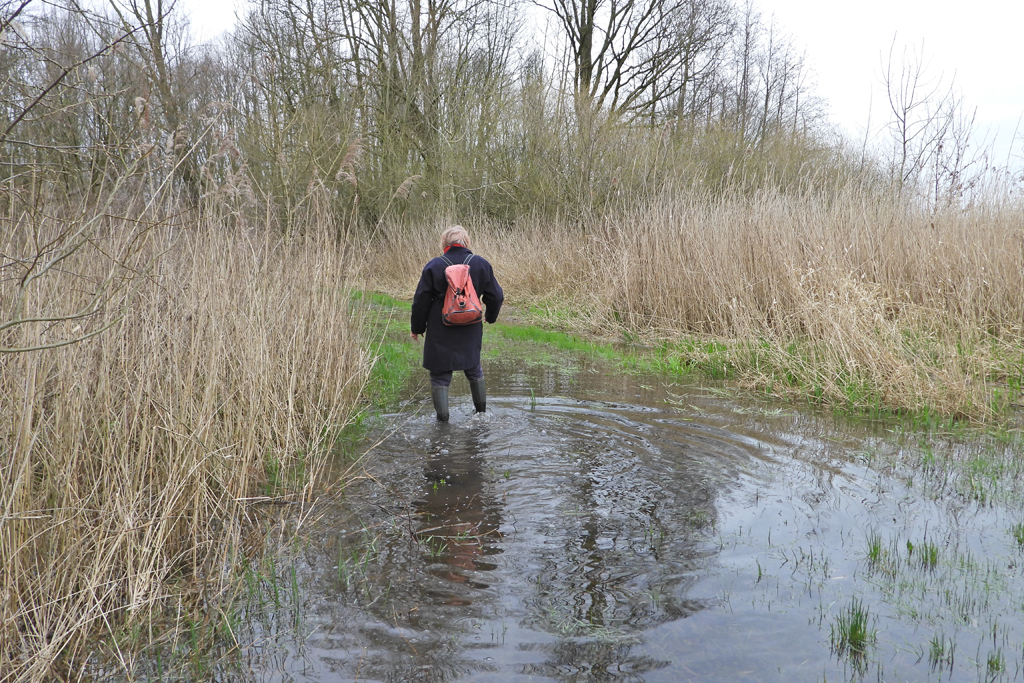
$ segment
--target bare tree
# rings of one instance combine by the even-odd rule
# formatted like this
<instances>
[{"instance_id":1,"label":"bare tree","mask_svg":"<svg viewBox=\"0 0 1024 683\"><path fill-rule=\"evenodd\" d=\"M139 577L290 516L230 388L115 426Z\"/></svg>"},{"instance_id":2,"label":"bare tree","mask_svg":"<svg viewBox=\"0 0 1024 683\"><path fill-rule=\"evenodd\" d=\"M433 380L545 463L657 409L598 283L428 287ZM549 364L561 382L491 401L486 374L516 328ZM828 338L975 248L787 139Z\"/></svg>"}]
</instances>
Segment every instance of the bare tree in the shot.
<instances>
[{"instance_id":1,"label":"bare tree","mask_svg":"<svg viewBox=\"0 0 1024 683\"><path fill-rule=\"evenodd\" d=\"M476 191L464 187L489 187L482 170L501 118L497 116L514 83L509 66L514 58L518 20L508 7L479 0L341 0L340 6L317 0L300 4L279 0L265 0L246 18L240 39L256 79L255 87L246 86L240 109L253 117L253 132L269 143L256 145L254 157L267 160L253 172L266 175L283 174L285 164L273 163L284 154L291 178L274 180L274 186L300 188L316 179L344 196L349 180L335 183L350 140L359 138L371 163L363 166L358 181L361 211L373 223L387 207L412 205L422 199L449 204ZM323 128L333 125L340 135L330 134L331 145L321 144ZM281 189L290 202L299 200L291 190ZM292 154L297 144L305 147L304 155ZM405 182L415 176L416 193ZM394 193L404 186L403 197Z\"/></svg>"},{"instance_id":2,"label":"bare tree","mask_svg":"<svg viewBox=\"0 0 1024 683\"><path fill-rule=\"evenodd\" d=\"M566 42L571 65L574 94L580 109L608 112L615 116L633 112L649 112L660 103L675 96L690 80L685 68L696 64L695 52L714 41L710 38L687 42L685 38L695 38L694 29L707 23L708 18L719 16L719 4L699 0L534 0L535 4L552 13ZM683 79L671 78L681 70L685 71Z\"/></svg>"},{"instance_id":3,"label":"bare tree","mask_svg":"<svg viewBox=\"0 0 1024 683\"><path fill-rule=\"evenodd\" d=\"M937 115L944 107L949 93L940 92L941 81L927 80L923 58L916 50L908 61L905 49L897 73L894 69L893 56L895 45L895 37L884 67L883 77L892 118L890 128L895 148L893 163L894 179L901 189L915 179L927 163L927 157L943 134L945 123Z\"/></svg>"},{"instance_id":4,"label":"bare tree","mask_svg":"<svg viewBox=\"0 0 1024 683\"><path fill-rule=\"evenodd\" d=\"M929 77L923 55L923 47L908 54L905 48L898 66L894 64L895 38L883 67L883 77L891 118L888 127L892 144L889 162L892 179L899 193L910 187L922 192L933 207L942 202L956 202L973 186L974 180L969 177L970 169L979 165L984 158L973 151L974 113L965 111L962 97L955 91L952 79L947 86L941 77Z\"/></svg>"},{"instance_id":5,"label":"bare tree","mask_svg":"<svg viewBox=\"0 0 1024 683\"><path fill-rule=\"evenodd\" d=\"M190 203L195 205L200 195L200 180L197 157L192 153L195 141L194 100L189 91L189 76L183 73L182 62L187 60L186 28L175 9L175 0L109 0L126 33L131 33L137 63L145 79L145 87L136 106L155 112L157 118L148 122L167 160L166 169L180 178L180 187Z\"/></svg>"},{"instance_id":6,"label":"bare tree","mask_svg":"<svg viewBox=\"0 0 1024 683\"><path fill-rule=\"evenodd\" d=\"M736 27L731 6L724 0L695 0L687 5L676 28L676 38L680 52L679 74L673 79L678 80L677 96L674 105L675 115L694 124L701 118L708 124L713 108L716 78L720 78L727 49ZM665 91L658 96L666 95L670 91Z\"/></svg>"}]
</instances>

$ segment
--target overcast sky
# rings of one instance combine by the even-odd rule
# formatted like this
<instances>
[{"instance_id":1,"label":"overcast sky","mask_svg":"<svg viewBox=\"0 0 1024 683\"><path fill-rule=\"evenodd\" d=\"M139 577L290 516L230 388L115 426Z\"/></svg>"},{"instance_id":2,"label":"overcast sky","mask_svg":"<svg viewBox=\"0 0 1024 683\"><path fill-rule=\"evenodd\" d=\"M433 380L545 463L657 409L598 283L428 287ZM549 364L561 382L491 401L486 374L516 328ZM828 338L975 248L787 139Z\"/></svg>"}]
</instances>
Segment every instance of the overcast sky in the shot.
<instances>
[{"instance_id":1,"label":"overcast sky","mask_svg":"<svg viewBox=\"0 0 1024 683\"><path fill-rule=\"evenodd\" d=\"M994 142L998 163L1005 163L1018 124L1014 166L1024 165L1024 58L1021 51L1024 3L1019 0L974 0L970 2L943 0L863 0L840 2L817 0L754 0L767 21L774 17L779 27L792 36L795 46L806 51L807 62L814 71L818 94L828 101L830 117L851 136L861 140L871 113L871 127L877 131L888 115L881 79L882 65L895 41L895 55L898 60L905 50L923 55L933 82L942 77L947 84L952 78L969 108L976 109L976 132ZM191 14L193 28L202 39L210 38L233 26L236 7L245 6L245 0L180 0L182 9Z\"/></svg>"},{"instance_id":2,"label":"overcast sky","mask_svg":"<svg viewBox=\"0 0 1024 683\"><path fill-rule=\"evenodd\" d=\"M904 48L923 54L933 79L953 80L966 105L976 110L976 132L994 138L1003 164L1019 121L1023 124L1017 136L1024 135L1024 60L1021 53L1024 4L1018 0L974 0L970 2L942 0L864 0L840 3L817 0L762 0L759 5L766 16L774 15L780 25L793 35L796 44L806 47L808 61L816 73L819 93L828 100L831 117L852 134L860 134L868 122L869 111L873 106L872 128L885 121L888 113L881 81L882 67L895 38L895 55L901 58ZM1018 156L1022 153L1021 139L1014 147ZM1019 157L1014 165L1021 166Z\"/></svg>"}]
</instances>

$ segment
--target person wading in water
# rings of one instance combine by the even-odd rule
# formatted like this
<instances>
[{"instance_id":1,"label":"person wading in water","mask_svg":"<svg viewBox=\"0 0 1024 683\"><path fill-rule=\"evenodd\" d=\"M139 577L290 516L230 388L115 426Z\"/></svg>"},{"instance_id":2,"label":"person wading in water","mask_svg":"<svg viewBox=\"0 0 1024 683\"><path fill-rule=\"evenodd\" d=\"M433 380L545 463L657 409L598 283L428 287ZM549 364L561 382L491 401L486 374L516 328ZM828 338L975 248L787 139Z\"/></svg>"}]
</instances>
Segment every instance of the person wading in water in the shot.
<instances>
[{"instance_id":1,"label":"person wading in water","mask_svg":"<svg viewBox=\"0 0 1024 683\"><path fill-rule=\"evenodd\" d=\"M442 309L448 287L445 271L450 265L468 263L470 277L477 294L485 307L484 319L488 323L495 323L503 302L503 292L493 273L492 267L486 260L470 251L470 237L462 226L453 226L443 231L441 237L442 257L436 257L429 261L423 269L413 300L411 316L411 336L415 342L424 333L423 365L430 373L433 403L439 421L445 422L449 420L448 394L453 372L459 370L464 371L469 382L476 412L486 412L486 396L483 371L480 360L483 326L482 321L466 325L445 325L442 320Z\"/></svg>"}]
</instances>

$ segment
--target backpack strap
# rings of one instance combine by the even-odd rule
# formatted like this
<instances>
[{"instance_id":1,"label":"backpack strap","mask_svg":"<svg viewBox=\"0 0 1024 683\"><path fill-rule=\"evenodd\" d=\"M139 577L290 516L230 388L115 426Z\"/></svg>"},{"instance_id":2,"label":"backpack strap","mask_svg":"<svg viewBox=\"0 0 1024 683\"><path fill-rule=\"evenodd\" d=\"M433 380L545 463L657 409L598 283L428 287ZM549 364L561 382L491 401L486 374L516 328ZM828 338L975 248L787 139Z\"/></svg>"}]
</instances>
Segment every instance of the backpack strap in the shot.
<instances>
[{"instance_id":1,"label":"backpack strap","mask_svg":"<svg viewBox=\"0 0 1024 683\"><path fill-rule=\"evenodd\" d=\"M463 262L463 264L469 264L473 258L474 258L475 254L469 254ZM449 266L454 265L446 256L442 255L438 258L440 258Z\"/></svg>"}]
</instances>

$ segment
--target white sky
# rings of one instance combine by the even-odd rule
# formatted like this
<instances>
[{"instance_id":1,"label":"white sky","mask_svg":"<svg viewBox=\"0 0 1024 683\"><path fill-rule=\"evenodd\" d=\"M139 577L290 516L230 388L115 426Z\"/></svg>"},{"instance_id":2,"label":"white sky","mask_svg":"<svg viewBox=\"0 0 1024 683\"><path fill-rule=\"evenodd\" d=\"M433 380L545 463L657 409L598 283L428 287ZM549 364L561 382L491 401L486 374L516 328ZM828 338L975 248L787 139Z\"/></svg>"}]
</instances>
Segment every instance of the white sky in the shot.
<instances>
[{"instance_id":1,"label":"white sky","mask_svg":"<svg viewBox=\"0 0 1024 683\"><path fill-rule=\"evenodd\" d=\"M1005 164L1015 129L1021 123L1017 136L1024 136L1024 60L1021 55L1024 4L1018 0L974 0L970 2L943 0L858 0L854 2L830 2L819 0L758 0L766 19L774 15L780 26L793 36L795 45L806 47L808 63L815 71L819 94L827 99L833 120L861 140L872 108L871 126L875 130L889 118L882 80L883 66L895 38L894 63L902 56L904 47L923 55L932 79L953 80L967 107L976 110L976 133L994 140L996 163ZM1014 147L1017 159L1011 164L1019 168L1024 140L1018 139Z\"/></svg>"},{"instance_id":2,"label":"white sky","mask_svg":"<svg viewBox=\"0 0 1024 683\"><path fill-rule=\"evenodd\" d=\"M236 18L236 8L241 9L249 4L244 0L177 0L177 7L190 17L191 27L200 41L209 40L234 26Z\"/></svg>"},{"instance_id":3,"label":"white sky","mask_svg":"<svg viewBox=\"0 0 1024 683\"><path fill-rule=\"evenodd\" d=\"M1024 63L1021 33L1024 28L1024 3L1019 0L861 0L842 2L824 0L755 0L766 21L774 17L781 29L791 35L797 48L806 48L807 62L815 74L817 93L828 101L830 117L854 139L862 140L868 120L875 131L889 118L881 82L882 67L895 38L894 59L916 50L923 55L932 79L954 80L968 108L976 108L976 133L994 142L995 163L1005 163L1019 122L1012 166L1024 165ZM200 39L209 39L234 26L236 8L245 7L247 0L179 0L180 7L191 15L191 25Z\"/></svg>"}]
</instances>

